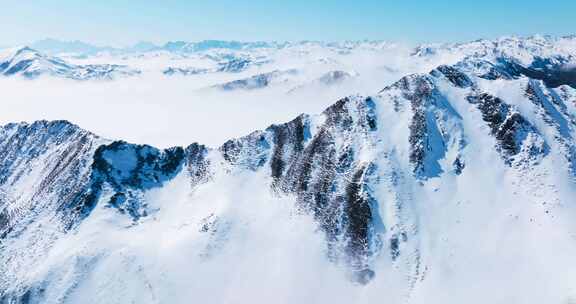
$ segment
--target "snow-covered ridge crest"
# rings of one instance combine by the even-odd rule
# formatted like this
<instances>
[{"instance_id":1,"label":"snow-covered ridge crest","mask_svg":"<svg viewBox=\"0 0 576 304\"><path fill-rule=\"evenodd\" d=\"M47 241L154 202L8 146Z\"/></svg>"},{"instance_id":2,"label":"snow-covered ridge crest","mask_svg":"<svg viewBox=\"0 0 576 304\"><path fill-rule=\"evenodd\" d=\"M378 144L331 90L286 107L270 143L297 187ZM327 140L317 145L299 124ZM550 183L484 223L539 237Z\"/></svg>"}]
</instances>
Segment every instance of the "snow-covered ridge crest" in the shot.
<instances>
[{"instance_id":1,"label":"snow-covered ridge crest","mask_svg":"<svg viewBox=\"0 0 576 304\"><path fill-rule=\"evenodd\" d=\"M538 244L551 236L538 230L525 235L522 229L537 221L543 231L555 230L555 241L570 240L570 229L560 224L570 209L568 200L575 192L576 90L565 83L552 88L532 73L503 66L496 74L494 64L479 64L468 58L457 65L441 65L428 74L408 75L373 96L351 96L338 101L318 115L301 115L291 121L230 140L215 150L198 144L161 150L150 146L103 140L66 122L39 122L32 124L11 124L0 128L0 192L2 240L0 254L0 299L6 302L73 302L81 298L149 302L168 297L180 277L197 278L186 282L201 289L202 282L224 277L185 269L162 257L175 248L182 250L197 269L214 261L223 263L236 254L268 255L250 249L262 239L269 240L259 226L297 236L316 249L349 280L365 287L367 293L389 289L391 299L428 300L431 290L445 282L453 284L441 271L446 267L460 276L469 271L466 255L476 252L478 217L489 223L500 224ZM549 294L568 298L565 281L554 277L555 271L572 267L571 256L558 255L563 267L545 265L553 270L546 278L554 282ZM144 273L145 280L134 280L136 287L121 292L100 287L114 285L116 280L139 278ZM288 222L310 217L316 229L294 231ZM141 238L161 228L170 232L169 240ZM249 212L259 208L282 211L293 216L288 219L260 210L262 218ZM266 261L250 265L253 271L268 274ZM107 265L121 268L117 279L106 276ZM542 256L547 248L538 248L518 254ZM490 253L475 253L477 258L499 263ZM251 290L265 277L242 286ZM306 236L318 233L322 246ZM147 242L160 242L158 246L148 247ZM208 294L192 294L206 300ZM96 292L104 297L85 297ZM278 206L290 202L286 211ZM66 242L78 245L70 250ZM108 240L118 236L123 242ZM19 248L30 248L23 255Z\"/></svg>"}]
</instances>

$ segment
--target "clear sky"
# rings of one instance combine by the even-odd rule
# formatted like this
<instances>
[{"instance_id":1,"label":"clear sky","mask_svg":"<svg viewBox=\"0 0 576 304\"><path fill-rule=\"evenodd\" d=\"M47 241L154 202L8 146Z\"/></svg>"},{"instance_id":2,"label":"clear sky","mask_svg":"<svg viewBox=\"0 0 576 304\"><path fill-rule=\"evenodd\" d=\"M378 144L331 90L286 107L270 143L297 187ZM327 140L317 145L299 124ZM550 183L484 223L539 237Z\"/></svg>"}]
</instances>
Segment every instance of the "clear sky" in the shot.
<instances>
[{"instance_id":1,"label":"clear sky","mask_svg":"<svg viewBox=\"0 0 576 304\"><path fill-rule=\"evenodd\" d=\"M0 12L0 45L18 44L46 38L53 38L65 40L82 40L102 45L124 46L142 40L162 43L171 40L189 40L216 39L252 41L257 40L349 40L369 39L411 42L432 42L459 41L508 35L521 35L542 34L563 35L576 33L576 0L478 0L443 1L427 0L358 0L354 1L330 0L210 0L206 1L180 0L22 0L14 1L2 0Z\"/></svg>"}]
</instances>

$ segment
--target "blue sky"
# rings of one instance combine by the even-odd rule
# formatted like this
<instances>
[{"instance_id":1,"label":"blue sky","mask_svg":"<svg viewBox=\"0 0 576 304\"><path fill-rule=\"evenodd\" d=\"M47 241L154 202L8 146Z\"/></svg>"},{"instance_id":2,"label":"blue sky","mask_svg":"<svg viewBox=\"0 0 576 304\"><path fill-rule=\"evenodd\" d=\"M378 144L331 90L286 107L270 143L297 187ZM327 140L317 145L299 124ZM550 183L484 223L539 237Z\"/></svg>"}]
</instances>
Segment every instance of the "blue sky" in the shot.
<instances>
[{"instance_id":1,"label":"blue sky","mask_svg":"<svg viewBox=\"0 0 576 304\"><path fill-rule=\"evenodd\" d=\"M4 2L0 14L0 45L20 44L49 37L66 40L83 40L98 44L120 46L143 40L161 43L171 40L194 40L211 39L244 40L351 40L365 39L388 40L418 43L423 42L463 41L479 38L491 38L504 35L521 35L542 34L563 35L576 33L576 0L555 0L543 1L523 0L445 1L397 0L393 1L363 0L351 1L331 0L294 0L290 1L234 0L187 1L183 0L91 0L21 0Z\"/></svg>"}]
</instances>

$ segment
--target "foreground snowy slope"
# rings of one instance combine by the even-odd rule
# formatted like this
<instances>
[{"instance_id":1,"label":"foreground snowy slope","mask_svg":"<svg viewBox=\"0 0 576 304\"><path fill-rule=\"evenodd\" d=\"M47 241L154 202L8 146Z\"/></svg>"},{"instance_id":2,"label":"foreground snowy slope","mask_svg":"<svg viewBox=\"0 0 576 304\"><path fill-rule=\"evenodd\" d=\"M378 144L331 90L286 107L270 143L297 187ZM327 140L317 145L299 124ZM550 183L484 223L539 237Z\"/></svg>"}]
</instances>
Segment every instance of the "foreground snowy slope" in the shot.
<instances>
[{"instance_id":1,"label":"foreground snowy slope","mask_svg":"<svg viewBox=\"0 0 576 304\"><path fill-rule=\"evenodd\" d=\"M8 124L0 130L0 303L188 303L192 301L216 303L270 302L275 303L372 303L383 300L392 303L568 303L576 299L575 280L576 229L574 199L576 195L576 90L571 77L557 77L562 71L553 66L544 71L516 58L472 56L450 65L440 65L428 73L407 75L371 97L352 96L339 100L319 115L301 115L293 120L226 142L214 150L200 144L164 149L103 139L65 121Z\"/></svg>"}]
</instances>

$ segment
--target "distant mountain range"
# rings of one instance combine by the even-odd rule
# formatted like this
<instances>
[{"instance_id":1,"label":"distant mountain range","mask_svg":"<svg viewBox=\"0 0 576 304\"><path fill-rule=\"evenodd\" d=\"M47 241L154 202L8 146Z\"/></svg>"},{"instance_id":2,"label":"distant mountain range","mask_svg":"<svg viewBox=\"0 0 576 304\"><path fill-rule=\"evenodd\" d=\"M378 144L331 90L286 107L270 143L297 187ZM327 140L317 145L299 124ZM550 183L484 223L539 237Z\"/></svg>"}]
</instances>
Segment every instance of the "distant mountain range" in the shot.
<instances>
[{"instance_id":1,"label":"distant mountain range","mask_svg":"<svg viewBox=\"0 0 576 304\"><path fill-rule=\"evenodd\" d=\"M156 44L149 42L139 42L131 46L125 47L121 47L99 46L81 41L65 41L49 38L30 43L29 46L34 49L51 54L72 53L87 55L93 55L100 52L121 53L126 53L156 51L164 50L171 52L191 53L202 52L215 49L232 50L246 50L272 48L276 49L297 46L313 46L332 47L346 49L354 48L363 45L368 45L376 47L388 44L383 41L356 41L334 42L312 41L286 42L275 42L265 41L249 42L218 40L205 40L196 42L178 41L170 41L162 45Z\"/></svg>"}]
</instances>

